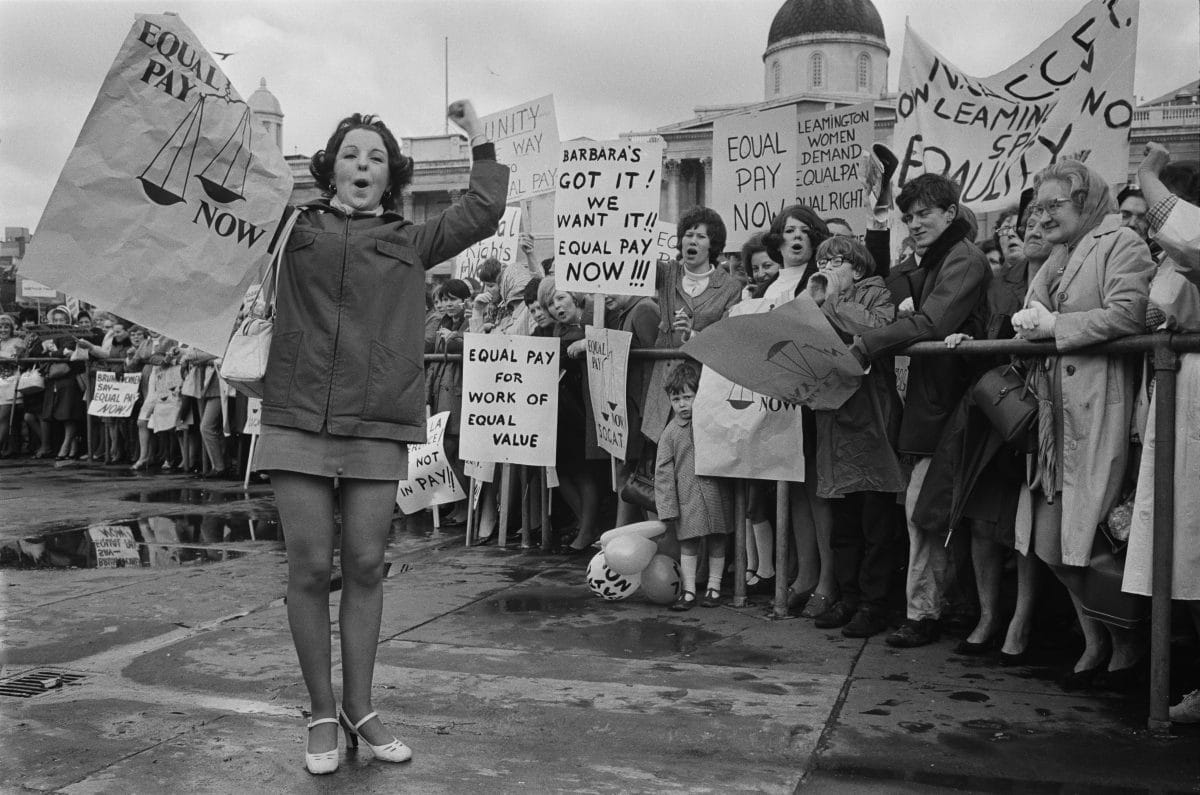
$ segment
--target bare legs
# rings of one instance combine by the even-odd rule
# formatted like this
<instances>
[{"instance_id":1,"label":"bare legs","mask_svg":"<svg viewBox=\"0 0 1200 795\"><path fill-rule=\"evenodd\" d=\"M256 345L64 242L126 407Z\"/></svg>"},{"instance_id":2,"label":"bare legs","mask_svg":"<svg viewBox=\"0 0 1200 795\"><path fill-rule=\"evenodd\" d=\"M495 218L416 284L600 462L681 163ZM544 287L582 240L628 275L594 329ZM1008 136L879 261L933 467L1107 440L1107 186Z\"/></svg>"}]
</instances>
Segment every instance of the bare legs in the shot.
<instances>
[{"instance_id":1,"label":"bare legs","mask_svg":"<svg viewBox=\"0 0 1200 795\"><path fill-rule=\"evenodd\" d=\"M288 592L288 619L306 687L310 694L312 717L334 717L337 707L333 692L329 608L329 590L334 532L334 496L332 479L281 471L271 472L286 540L289 571ZM343 676L343 698L347 714L356 721L371 711L371 691L381 615L383 560L396 486L394 481L343 480L341 484L343 588L339 615ZM336 725L325 724L310 731L309 752L318 753L336 748ZM392 739L377 719L359 729L368 742L381 745Z\"/></svg>"},{"instance_id":2,"label":"bare legs","mask_svg":"<svg viewBox=\"0 0 1200 795\"><path fill-rule=\"evenodd\" d=\"M1001 651L1006 654L1014 655L1021 654L1027 649L1032 628L1032 622L1038 584L1038 563L1032 555L1028 556L1017 553L1017 575L1018 581L1016 603L1013 616L1009 624Z\"/></svg>"},{"instance_id":3,"label":"bare legs","mask_svg":"<svg viewBox=\"0 0 1200 795\"><path fill-rule=\"evenodd\" d=\"M971 544L972 567L975 575L979 600L980 614L979 621L967 638L968 643L979 644L987 642L996 634L1000 624L999 607L1001 582L1003 563L1003 547L992 540L972 533Z\"/></svg>"}]
</instances>

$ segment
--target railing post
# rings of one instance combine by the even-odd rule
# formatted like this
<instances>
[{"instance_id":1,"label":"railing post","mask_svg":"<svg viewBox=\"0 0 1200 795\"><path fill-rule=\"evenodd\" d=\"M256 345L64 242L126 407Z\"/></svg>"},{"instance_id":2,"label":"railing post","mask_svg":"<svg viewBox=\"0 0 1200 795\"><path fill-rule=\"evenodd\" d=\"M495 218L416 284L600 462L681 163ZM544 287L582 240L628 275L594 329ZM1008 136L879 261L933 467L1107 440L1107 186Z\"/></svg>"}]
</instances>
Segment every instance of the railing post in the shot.
<instances>
[{"instance_id":1,"label":"railing post","mask_svg":"<svg viewBox=\"0 0 1200 795\"><path fill-rule=\"evenodd\" d=\"M1179 367L1178 354L1170 348L1170 332L1157 333L1153 351L1155 406L1154 486L1151 633L1151 677L1148 728L1155 733L1169 734L1170 624L1173 560L1176 409L1176 373Z\"/></svg>"},{"instance_id":2,"label":"railing post","mask_svg":"<svg viewBox=\"0 0 1200 795\"><path fill-rule=\"evenodd\" d=\"M745 592L746 584L747 554L746 548L747 542L746 522L747 500L747 482L742 480L732 480L735 492L734 511L735 515L734 534L734 565L733 588L733 607L744 607L746 598Z\"/></svg>"}]
</instances>

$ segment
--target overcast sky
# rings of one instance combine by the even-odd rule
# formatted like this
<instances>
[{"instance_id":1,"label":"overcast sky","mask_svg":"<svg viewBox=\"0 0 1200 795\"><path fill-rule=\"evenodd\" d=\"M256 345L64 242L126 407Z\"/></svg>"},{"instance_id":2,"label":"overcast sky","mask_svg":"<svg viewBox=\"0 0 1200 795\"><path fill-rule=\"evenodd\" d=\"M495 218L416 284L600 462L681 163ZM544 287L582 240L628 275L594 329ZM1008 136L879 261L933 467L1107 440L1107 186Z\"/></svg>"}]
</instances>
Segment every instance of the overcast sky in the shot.
<instances>
[{"instance_id":1,"label":"overcast sky","mask_svg":"<svg viewBox=\"0 0 1200 795\"><path fill-rule=\"evenodd\" d=\"M35 226L106 73L139 12L176 11L209 50L236 53L220 63L238 91L247 98L264 78L284 109L284 154L309 153L323 145L335 121L353 111L378 113L399 136L439 134L443 127L443 37L448 37L450 98L471 97L481 115L553 93L562 139L586 135L600 140L689 118L695 106L763 99L763 52L770 23L782 0L421 0L306 3L295 0L181 0L156 3L0 0L0 226ZM1050 35L1084 5L1084 0L876 0L890 45L889 88L895 91L906 17L918 33L966 73L984 77L1002 70ZM1138 99L1152 99L1196 78L1200 70L1200 0L1142 0L1135 91Z\"/></svg>"}]
</instances>

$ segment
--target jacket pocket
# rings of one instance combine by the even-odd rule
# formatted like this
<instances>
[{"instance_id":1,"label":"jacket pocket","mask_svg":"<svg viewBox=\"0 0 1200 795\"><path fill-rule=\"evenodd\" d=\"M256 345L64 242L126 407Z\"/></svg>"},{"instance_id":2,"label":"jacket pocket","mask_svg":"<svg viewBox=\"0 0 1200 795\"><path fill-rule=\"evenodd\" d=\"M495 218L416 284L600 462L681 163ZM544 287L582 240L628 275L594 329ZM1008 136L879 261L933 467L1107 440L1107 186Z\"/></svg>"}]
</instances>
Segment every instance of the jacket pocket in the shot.
<instances>
[{"instance_id":1,"label":"jacket pocket","mask_svg":"<svg viewBox=\"0 0 1200 795\"><path fill-rule=\"evenodd\" d=\"M414 247L379 239L381 240L376 240L376 252L389 260L399 261L386 263L391 266L401 263L405 265L414 266L419 262Z\"/></svg>"},{"instance_id":2,"label":"jacket pocket","mask_svg":"<svg viewBox=\"0 0 1200 795\"><path fill-rule=\"evenodd\" d=\"M290 393L303 336L302 330L275 334L272 342L265 380L263 399L264 405L276 407L287 407L290 403Z\"/></svg>"},{"instance_id":3,"label":"jacket pocket","mask_svg":"<svg viewBox=\"0 0 1200 795\"><path fill-rule=\"evenodd\" d=\"M413 424L423 421L425 400L423 367L404 354L377 342L371 342L368 363L368 374L361 418L368 420Z\"/></svg>"},{"instance_id":4,"label":"jacket pocket","mask_svg":"<svg viewBox=\"0 0 1200 795\"><path fill-rule=\"evenodd\" d=\"M313 244L317 236L317 232L307 229L293 228L286 243L286 251L290 252L305 248Z\"/></svg>"}]
</instances>

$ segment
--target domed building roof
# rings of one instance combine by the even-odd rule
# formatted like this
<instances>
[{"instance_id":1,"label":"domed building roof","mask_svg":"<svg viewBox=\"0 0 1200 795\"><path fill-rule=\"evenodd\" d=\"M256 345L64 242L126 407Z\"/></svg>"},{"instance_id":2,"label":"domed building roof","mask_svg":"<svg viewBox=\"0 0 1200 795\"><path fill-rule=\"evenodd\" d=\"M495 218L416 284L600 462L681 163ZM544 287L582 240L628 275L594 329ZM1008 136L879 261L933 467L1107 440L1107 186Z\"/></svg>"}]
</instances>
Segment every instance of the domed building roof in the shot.
<instances>
[{"instance_id":1,"label":"domed building roof","mask_svg":"<svg viewBox=\"0 0 1200 795\"><path fill-rule=\"evenodd\" d=\"M252 111L261 115L270 115L283 116L281 105L272 92L267 89L265 78L261 78L259 88L250 96L248 103Z\"/></svg>"},{"instance_id":2,"label":"domed building roof","mask_svg":"<svg viewBox=\"0 0 1200 795\"><path fill-rule=\"evenodd\" d=\"M793 37L823 33L855 33L876 37L882 41L886 40L883 24L878 12L870 0L786 0L774 17L768 34L768 48L777 42Z\"/></svg>"}]
</instances>

